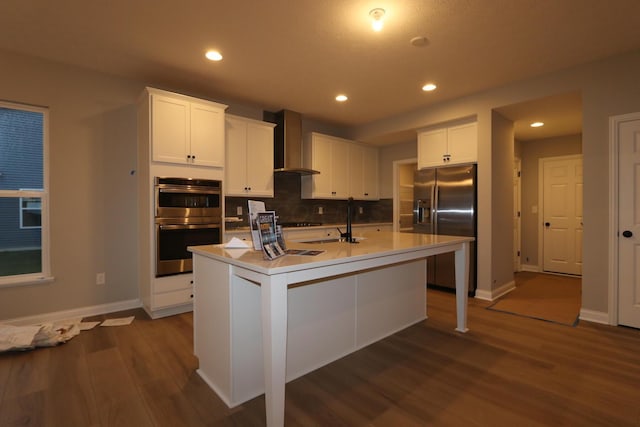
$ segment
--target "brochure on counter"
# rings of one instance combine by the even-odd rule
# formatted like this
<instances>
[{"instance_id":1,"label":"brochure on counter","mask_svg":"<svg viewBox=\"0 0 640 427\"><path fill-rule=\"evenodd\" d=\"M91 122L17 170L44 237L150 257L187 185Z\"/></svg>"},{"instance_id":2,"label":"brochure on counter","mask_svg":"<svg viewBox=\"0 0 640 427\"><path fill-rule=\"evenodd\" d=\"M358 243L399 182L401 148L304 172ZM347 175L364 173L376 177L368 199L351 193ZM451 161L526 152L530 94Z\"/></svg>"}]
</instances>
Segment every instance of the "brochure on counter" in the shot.
<instances>
[{"instance_id":1,"label":"brochure on counter","mask_svg":"<svg viewBox=\"0 0 640 427\"><path fill-rule=\"evenodd\" d=\"M277 222L277 216L275 211L266 211L264 202L248 200L248 204L251 233L254 249L263 251L264 258L270 260L278 258L286 254L314 256L323 253L323 250L287 249L282 228Z\"/></svg>"}]
</instances>

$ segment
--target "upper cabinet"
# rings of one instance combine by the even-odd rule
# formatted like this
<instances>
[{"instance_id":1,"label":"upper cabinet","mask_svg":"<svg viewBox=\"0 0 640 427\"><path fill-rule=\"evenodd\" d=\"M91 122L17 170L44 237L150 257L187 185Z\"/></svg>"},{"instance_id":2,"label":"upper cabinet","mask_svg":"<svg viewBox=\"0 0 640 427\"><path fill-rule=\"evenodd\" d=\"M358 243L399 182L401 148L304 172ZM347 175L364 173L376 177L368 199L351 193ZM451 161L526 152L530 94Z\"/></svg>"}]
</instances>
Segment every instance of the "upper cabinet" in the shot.
<instances>
[{"instance_id":1,"label":"upper cabinet","mask_svg":"<svg viewBox=\"0 0 640 427\"><path fill-rule=\"evenodd\" d=\"M477 162L477 122L464 124L450 127L418 132L418 169L439 166Z\"/></svg>"},{"instance_id":2,"label":"upper cabinet","mask_svg":"<svg viewBox=\"0 0 640 427\"><path fill-rule=\"evenodd\" d=\"M355 143L349 144L349 170L350 176L349 180L350 186L350 196L357 200L379 200L378 189L378 148Z\"/></svg>"},{"instance_id":3,"label":"upper cabinet","mask_svg":"<svg viewBox=\"0 0 640 427\"><path fill-rule=\"evenodd\" d=\"M216 103L160 90L147 88L151 99L151 135L152 161L212 167L224 167L224 120L226 105Z\"/></svg>"},{"instance_id":4,"label":"upper cabinet","mask_svg":"<svg viewBox=\"0 0 640 427\"><path fill-rule=\"evenodd\" d=\"M305 145L303 150L305 167L317 170L321 174L302 176L302 198L323 199L346 199L350 197L359 200L378 200L378 148L331 136L315 133L311 133L305 141Z\"/></svg>"},{"instance_id":5,"label":"upper cabinet","mask_svg":"<svg viewBox=\"0 0 640 427\"><path fill-rule=\"evenodd\" d=\"M316 133L312 133L305 139L303 152L304 156L304 167L319 171L319 174L302 176L302 198L325 199L347 199L349 195L349 164L348 160L349 146L349 141L335 137Z\"/></svg>"},{"instance_id":6,"label":"upper cabinet","mask_svg":"<svg viewBox=\"0 0 640 427\"><path fill-rule=\"evenodd\" d=\"M232 196L247 196L274 197L273 173L274 131L275 124L228 115L225 120L226 124L226 147L225 194Z\"/></svg>"}]
</instances>

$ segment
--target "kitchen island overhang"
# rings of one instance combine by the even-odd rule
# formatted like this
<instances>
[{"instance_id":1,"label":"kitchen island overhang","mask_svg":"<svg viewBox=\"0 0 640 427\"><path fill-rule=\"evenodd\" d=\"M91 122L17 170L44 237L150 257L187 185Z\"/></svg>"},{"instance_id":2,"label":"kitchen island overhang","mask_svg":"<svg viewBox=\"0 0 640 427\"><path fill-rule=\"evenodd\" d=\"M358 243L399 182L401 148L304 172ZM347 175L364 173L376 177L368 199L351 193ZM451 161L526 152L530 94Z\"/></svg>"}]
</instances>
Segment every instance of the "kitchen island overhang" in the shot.
<instances>
[{"instance_id":1,"label":"kitchen island overhang","mask_svg":"<svg viewBox=\"0 0 640 427\"><path fill-rule=\"evenodd\" d=\"M270 261L264 260L260 251L225 248L221 245L190 247L194 257L194 351L200 361L199 374L230 407L235 406L265 392L268 425L282 425L284 421L284 394L285 382L309 372L426 318L426 256L455 251L456 279L457 331L466 332L467 279L469 268L469 244L474 238L452 236L378 232L367 235L357 244L340 242L317 245L313 248L325 251L317 256L290 255ZM312 248L305 244L291 244L296 248Z\"/></svg>"}]
</instances>

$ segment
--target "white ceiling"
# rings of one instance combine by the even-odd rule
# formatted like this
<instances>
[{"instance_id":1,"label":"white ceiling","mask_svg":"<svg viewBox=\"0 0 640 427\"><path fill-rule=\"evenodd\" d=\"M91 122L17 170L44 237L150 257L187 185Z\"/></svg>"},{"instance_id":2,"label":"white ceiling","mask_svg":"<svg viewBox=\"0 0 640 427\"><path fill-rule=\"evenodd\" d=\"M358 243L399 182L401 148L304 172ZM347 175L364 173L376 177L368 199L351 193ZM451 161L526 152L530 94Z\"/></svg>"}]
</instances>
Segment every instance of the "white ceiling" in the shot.
<instances>
[{"instance_id":1,"label":"white ceiling","mask_svg":"<svg viewBox=\"0 0 640 427\"><path fill-rule=\"evenodd\" d=\"M0 13L0 48L63 62L143 81L147 84L273 110L285 108L300 112L306 117L344 126L357 126L508 83L640 48L640 0L322 0L217 1L207 0L119 0L97 1L3 0ZM383 7L387 13L384 31L373 33L368 20L369 9ZM203 58L206 50L214 48L224 54L224 60L216 64ZM429 41L423 48L410 45L410 38L424 35ZM435 93L425 93L419 89L429 80L439 84ZM351 98L344 104L335 103L334 96L342 91ZM503 111L504 115L530 111L520 107Z\"/></svg>"}]
</instances>

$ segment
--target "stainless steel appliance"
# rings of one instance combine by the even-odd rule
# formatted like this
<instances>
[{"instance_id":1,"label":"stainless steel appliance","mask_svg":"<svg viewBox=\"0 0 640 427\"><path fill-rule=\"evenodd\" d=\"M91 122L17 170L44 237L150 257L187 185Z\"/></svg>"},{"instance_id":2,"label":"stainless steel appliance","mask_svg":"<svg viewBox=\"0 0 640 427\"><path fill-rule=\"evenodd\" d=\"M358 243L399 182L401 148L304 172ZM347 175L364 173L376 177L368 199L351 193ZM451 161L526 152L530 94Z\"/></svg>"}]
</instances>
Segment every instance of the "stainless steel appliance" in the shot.
<instances>
[{"instance_id":1,"label":"stainless steel appliance","mask_svg":"<svg viewBox=\"0 0 640 427\"><path fill-rule=\"evenodd\" d=\"M221 182L216 180L166 177L156 177L155 181L156 277L189 272L192 272L192 254L186 250L188 246L215 244L221 243L222 235Z\"/></svg>"},{"instance_id":2,"label":"stainless steel appliance","mask_svg":"<svg viewBox=\"0 0 640 427\"><path fill-rule=\"evenodd\" d=\"M477 165L457 166L426 169L416 171L414 177L414 208L413 231L417 233L440 234L477 237L477 204L476 200L477 192ZM450 253L431 257L427 261L427 283L432 286L451 289L455 289L454 254ZM469 293L474 296L476 287L476 241L471 244L470 256Z\"/></svg>"}]
</instances>

